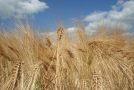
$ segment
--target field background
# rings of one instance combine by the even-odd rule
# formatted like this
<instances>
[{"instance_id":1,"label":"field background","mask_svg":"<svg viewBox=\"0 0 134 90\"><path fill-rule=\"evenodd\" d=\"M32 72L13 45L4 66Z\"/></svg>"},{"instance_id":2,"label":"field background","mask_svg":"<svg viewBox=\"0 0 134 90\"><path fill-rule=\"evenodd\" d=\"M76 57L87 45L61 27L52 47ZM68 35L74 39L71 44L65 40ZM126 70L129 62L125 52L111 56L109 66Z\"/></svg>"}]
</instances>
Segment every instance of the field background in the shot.
<instances>
[{"instance_id":1,"label":"field background","mask_svg":"<svg viewBox=\"0 0 134 90\"><path fill-rule=\"evenodd\" d=\"M46 33L42 33L36 32L27 22L25 25L23 24L16 23L16 27L15 30L11 29L8 31L4 31L4 30L0 32L0 90L134 90L134 37L129 37L117 26L111 31L106 30L103 26L98 28L96 32L89 36L85 31L84 27L79 24L72 35L68 34L67 29L60 25L54 35L50 35Z\"/></svg>"}]
</instances>

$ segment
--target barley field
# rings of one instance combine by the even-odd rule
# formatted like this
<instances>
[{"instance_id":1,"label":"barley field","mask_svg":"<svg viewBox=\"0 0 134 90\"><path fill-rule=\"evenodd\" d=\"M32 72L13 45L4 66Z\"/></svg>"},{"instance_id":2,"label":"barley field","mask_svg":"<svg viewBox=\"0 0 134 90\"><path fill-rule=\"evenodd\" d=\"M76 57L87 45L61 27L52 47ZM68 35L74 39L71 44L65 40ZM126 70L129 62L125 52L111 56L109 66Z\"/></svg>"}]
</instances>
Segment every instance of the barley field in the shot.
<instances>
[{"instance_id":1,"label":"barley field","mask_svg":"<svg viewBox=\"0 0 134 90\"><path fill-rule=\"evenodd\" d=\"M126 35L118 28L116 28L112 31L105 30L103 27L99 29L92 35L88 35L85 31L83 27L77 27L73 35L73 37L69 35L66 29L62 26L60 26L54 36L46 33L43 34L35 31L29 24L24 25L22 24L16 24L16 30L10 29L7 31L1 31L0 34L0 90L134 90L134 38L130 38Z\"/></svg>"}]
</instances>

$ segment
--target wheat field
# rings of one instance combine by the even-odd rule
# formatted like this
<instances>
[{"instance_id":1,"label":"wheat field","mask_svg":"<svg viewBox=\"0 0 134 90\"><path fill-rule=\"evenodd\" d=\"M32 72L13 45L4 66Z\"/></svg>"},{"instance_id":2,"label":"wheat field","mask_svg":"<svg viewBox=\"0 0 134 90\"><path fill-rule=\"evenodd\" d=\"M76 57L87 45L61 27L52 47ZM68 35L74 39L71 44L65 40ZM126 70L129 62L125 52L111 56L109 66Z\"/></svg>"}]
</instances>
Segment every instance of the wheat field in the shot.
<instances>
[{"instance_id":1,"label":"wheat field","mask_svg":"<svg viewBox=\"0 0 134 90\"><path fill-rule=\"evenodd\" d=\"M98 29L93 35L88 35L82 27L78 27L75 31L73 38L69 36L66 29L62 26L58 28L56 34L55 32L56 37L51 36L47 34L42 34L38 32L35 32L33 28L29 24L25 25L21 24L16 24L17 30L1 31L0 34L0 90L134 90L134 38L129 38L124 34L117 28L110 32L102 28Z\"/></svg>"}]
</instances>

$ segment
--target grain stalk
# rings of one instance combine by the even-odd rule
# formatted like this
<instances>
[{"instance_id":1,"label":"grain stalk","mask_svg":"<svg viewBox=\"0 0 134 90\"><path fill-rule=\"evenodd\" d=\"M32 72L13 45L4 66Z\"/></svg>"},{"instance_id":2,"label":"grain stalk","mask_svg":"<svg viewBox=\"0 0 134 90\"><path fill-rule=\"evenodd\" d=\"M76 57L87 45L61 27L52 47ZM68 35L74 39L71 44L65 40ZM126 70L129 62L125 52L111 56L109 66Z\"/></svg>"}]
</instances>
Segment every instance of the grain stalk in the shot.
<instances>
[{"instance_id":1,"label":"grain stalk","mask_svg":"<svg viewBox=\"0 0 134 90\"><path fill-rule=\"evenodd\" d=\"M61 54L61 49L60 42L62 38L64 30L63 27L60 27L57 32L57 39L58 43L57 52L57 56L56 69L56 80L55 89L58 90L59 90L60 82L61 82L60 73L60 66L61 60L60 62L61 58L60 56Z\"/></svg>"}]
</instances>

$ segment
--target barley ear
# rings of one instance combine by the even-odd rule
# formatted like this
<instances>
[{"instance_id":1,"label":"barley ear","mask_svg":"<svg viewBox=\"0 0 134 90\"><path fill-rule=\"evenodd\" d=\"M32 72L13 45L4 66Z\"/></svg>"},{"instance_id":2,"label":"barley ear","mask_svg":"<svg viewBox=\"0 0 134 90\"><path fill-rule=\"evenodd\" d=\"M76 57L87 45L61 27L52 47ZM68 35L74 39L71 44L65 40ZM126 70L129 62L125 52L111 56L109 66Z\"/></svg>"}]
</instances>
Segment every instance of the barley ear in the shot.
<instances>
[{"instance_id":1,"label":"barley ear","mask_svg":"<svg viewBox=\"0 0 134 90\"><path fill-rule=\"evenodd\" d=\"M46 44L49 48L52 44L51 40L47 37L45 37L46 41Z\"/></svg>"},{"instance_id":2,"label":"barley ear","mask_svg":"<svg viewBox=\"0 0 134 90\"><path fill-rule=\"evenodd\" d=\"M59 27L59 28L57 32L57 40L60 41L62 37L64 32L64 28L63 27Z\"/></svg>"}]
</instances>

